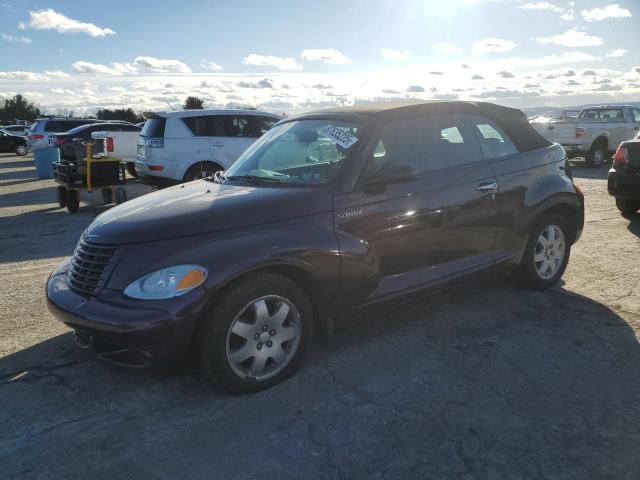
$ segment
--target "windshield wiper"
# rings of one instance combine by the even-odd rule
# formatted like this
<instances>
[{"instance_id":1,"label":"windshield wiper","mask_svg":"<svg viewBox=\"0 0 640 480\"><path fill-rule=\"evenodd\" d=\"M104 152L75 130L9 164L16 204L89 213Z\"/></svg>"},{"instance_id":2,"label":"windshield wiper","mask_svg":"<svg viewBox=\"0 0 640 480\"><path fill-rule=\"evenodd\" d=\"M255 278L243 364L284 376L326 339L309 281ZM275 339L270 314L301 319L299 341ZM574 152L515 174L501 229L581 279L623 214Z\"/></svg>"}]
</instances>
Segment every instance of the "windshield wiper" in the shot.
<instances>
[{"instance_id":1,"label":"windshield wiper","mask_svg":"<svg viewBox=\"0 0 640 480\"><path fill-rule=\"evenodd\" d=\"M256 175L236 175L234 176L227 176L221 177L225 180L243 180L257 182L261 182L282 183L278 178L265 177Z\"/></svg>"}]
</instances>

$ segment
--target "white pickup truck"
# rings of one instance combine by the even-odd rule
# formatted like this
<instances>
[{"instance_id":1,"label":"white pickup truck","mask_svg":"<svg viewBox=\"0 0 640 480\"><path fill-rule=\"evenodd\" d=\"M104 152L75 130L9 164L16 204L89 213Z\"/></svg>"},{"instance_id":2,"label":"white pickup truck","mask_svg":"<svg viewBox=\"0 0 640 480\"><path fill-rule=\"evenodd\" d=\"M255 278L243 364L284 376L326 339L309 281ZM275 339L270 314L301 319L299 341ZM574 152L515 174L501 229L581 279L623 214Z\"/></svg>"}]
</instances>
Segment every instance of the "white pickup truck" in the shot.
<instances>
[{"instance_id":1,"label":"white pickup truck","mask_svg":"<svg viewBox=\"0 0 640 480\"><path fill-rule=\"evenodd\" d=\"M585 157L588 165L597 167L603 164L621 142L635 138L640 130L640 108L623 105L610 105L606 106L597 106L584 108L577 117L571 117L564 115L559 119L553 119L547 122L532 122L532 126L548 140L562 145L570 158L575 157Z\"/></svg>"},{"instance_id":2,"label":"white pickup truck","mask_svg":"<svg viewBox=\"0 0 640 480\"><path fill-rule=\"evenodd\" d=\"M98 131L91 134L93 140L104 140L104 155L108 157L120 157L126 164L126 168L128 173L135 178L137 175L135 171L135 163L137 152L137 144L139 133L138 131Z\"/></svg>"}]
</instances>

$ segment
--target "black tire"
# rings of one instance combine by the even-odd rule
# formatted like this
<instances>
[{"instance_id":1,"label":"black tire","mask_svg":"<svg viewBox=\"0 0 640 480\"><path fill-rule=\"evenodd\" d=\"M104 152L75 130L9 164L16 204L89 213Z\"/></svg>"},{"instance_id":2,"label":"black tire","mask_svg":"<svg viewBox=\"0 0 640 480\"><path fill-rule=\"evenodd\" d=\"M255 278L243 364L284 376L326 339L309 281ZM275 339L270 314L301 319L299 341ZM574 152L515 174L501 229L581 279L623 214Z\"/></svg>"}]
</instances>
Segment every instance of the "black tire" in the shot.
<instances>
[{"instance_id":1,"label":"black tire","mask_svg":"<svg viewBox=\"0 0 640 480\"><path fill-rule=\"evenodd\" d=\"M211 176L218 171L223 170L223 168L216 164L212 162L199 162L199 163L192 165L186 172L183 179L183 182L187 182L196 180L202 177L204 171L207 176Z\"/></svg>"},{"instance_id":2,"label":"black tire","mask_svg":"<svg viewBox=\"0 0 640 480\"><path fill-rule=\"evenodd\" d=\"M607 149L607 141L603 139L598 139L592 146L589 152L586 157L586 163L588 167L598 168L606 163Z\"/></svg>"},{"instance_id":3,"label":"black tire","mask_svg":"<svg viewBox=\"0 0 640 480\"><path fill-rule=\"evenodd\" d=\"M569 229L567 227L567 222L561 215L553 214L545 217L540 220L533 229L528 240L525 252L521 261L514 273L514 277L517 283L523 287L538 290L543 290L548 288L555 284L563 275L570 257L571 245L571 237ZM549 278L542 278L538 272L534 258L536 251L536 245L544 229L552 225L559 227L563 234L564 238L564 256L558 270Z\"/></svg>"},{"instance_id":4,"label":"black tire","mask_svg":"<svg viewBox=\"0 0 640 480\"><path fill-rule=\"evenodd\" d=\"M66 193L66 207L69 212L74 213L78 211L79 207L79 194L78 190L68 189Z\"/></svg>"},{"instance_id":5,"label":"black tire","mask_svg":"<svg viewBox=\"0 0 640 480\"><path fill-rule=\"evenodd\" d=\"M624 214L633 214L640 210L640 202L629 200L616 197L616 205L620 212Z\"/></svg>"},{"instance_id":6,"label":"black tire","mask_svg":"<svg viewBox=\"0 0 640 480\"><path fill-rule=\"evenodd\" d=\"M102 191L101 192L103 203L105 205L109 204L113 202L113 197L112 190L108 188L104 188L100 190Z\"/></svg>"},{"instance_id":7,"label":"black tire","mask_svg":"<svg viewBox=\"0 0 640 480\"><path fill-rule=\"evenodd\" d=\"M124 188L118 187L120 188L115 189L115 203L118 205L127 201L127 196L126 191Z\"/></svg>"},{"instance_id":8,"label":"black tire","mask_svg":"<svg viewBox=\"0 0 640 480\"><path fill-rule=\"evenodd\" d=\"M63 186L58 186L56 189L56 195L58 204L60 208L65 208L67 204L67 189Z\"/></svg>"},{"instance_id":9,"label":"black tire","mask_svg":"<svg viewBox=\"0 0 640 480\"><path fill-rule=\"evenodd\" d=\"M200 365L205 376L233 394L244 394L257 392L271 387L287 379L299 369L312 339L313 329L313 313L308 298L300 287L290 279L275 274L263 273L252 277L248 277L233 284L219 297L220 301L205 309L202 319L201 335L199 335L199 355ZM281 371L269 378L262 380L240 375L234 371L227 358L227 341L230 330L237 316L249 303L269 295L273 295L285 298L294 306L299 316L300 336L297 347ZM255 358L247 361L254 362Z\"/></svg>"},{"instance_id":10,"label":"black tire","mask_svg":"<svg viewBox=\"0 0 640 480\"><path fill-rule=\"evenodd\" d=\"M28 151L26 144L17 144L14 148L14 153L18 156L23 156L27 155Z\"/></svg>"},{"instance_id":11,"label":"black tire","mask_svg":"<svg viewBox=\"0 0 640 480\"><path fill-rule=\"evenodd\" d=\"M134 178L138 178L137 172L136 172L135 168L135 164L132 162L127 162L126 165L126 170L129 175Z\"/></svg>"}]
</instances>

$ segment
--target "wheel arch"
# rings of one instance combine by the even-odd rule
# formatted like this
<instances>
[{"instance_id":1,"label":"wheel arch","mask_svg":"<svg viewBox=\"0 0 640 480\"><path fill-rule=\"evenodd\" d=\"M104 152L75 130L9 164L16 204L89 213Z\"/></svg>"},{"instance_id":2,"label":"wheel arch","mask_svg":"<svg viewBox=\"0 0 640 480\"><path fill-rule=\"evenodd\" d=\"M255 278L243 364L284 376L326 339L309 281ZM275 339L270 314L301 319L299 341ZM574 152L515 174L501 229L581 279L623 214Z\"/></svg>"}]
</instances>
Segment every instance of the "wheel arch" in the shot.
<instances>
[{"instance_id":1,"label":"wheel arch","mask_svg":"<svg viewBox=\"0 0 640 480\"><path fill-rule=\"evenodd\" d=\"M279 263L274 264L262 265L246 271L240 272L215 289L203 307L192 335L192 342L196 342L206 321L204 313L209 310L211 306L221 299L232 286L248 277L264 273L269 273L279 275L294 281L308 297L312 309L314 322L314 336L322 338L327 338L332 334L333 322L327 307L327 300L323 286L319 279L301 265Z\"/></svg>"},{"instance_id":2,"label":"wheel arch","mask_svg":"<svg viewBox=\"0 0 640 480\"><path fill-rule=\"evenodd\" d=\"M225 168L217 162L212 160L198 160L189 165L184 171L184 172L182 176L182 180L184 181L188 180L186 178L190 170L194 167L205 164L210 164L214 166L214 168L216 167L220 170L224 170Z\"/></svg>"}]
</instances>

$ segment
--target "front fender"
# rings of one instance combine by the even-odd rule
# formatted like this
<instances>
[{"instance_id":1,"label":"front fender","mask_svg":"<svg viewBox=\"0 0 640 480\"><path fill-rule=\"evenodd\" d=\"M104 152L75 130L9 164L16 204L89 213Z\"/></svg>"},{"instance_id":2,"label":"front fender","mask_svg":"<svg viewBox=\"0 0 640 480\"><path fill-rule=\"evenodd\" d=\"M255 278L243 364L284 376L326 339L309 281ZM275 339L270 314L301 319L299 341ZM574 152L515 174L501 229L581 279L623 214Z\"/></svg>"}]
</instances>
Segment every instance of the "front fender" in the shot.
<instances>
[{"instance_id":1,"label":"front fender","mask_svg":"<svg viewBox=\"0 0 640 480\"><path fill-rule=\"evenodd\" d=\"M322 291L313 294L320 294L337 306L341 304L340 283L340 257L336 239L332 227L332 213L325 213L307 217L203 235L185 237L156 242L150 242L124 246L125 251L105 287L111 291L122 291L131 283L147 274L166 267L181 264L197 264L206 267L209 273L205 282L198 290L204 290L208 296L212 296L231 281L248 272L261 268L283 266L301 269L314 278ZM123 302L131 301L122 296Z\"/></svg>"}]
</instances>

